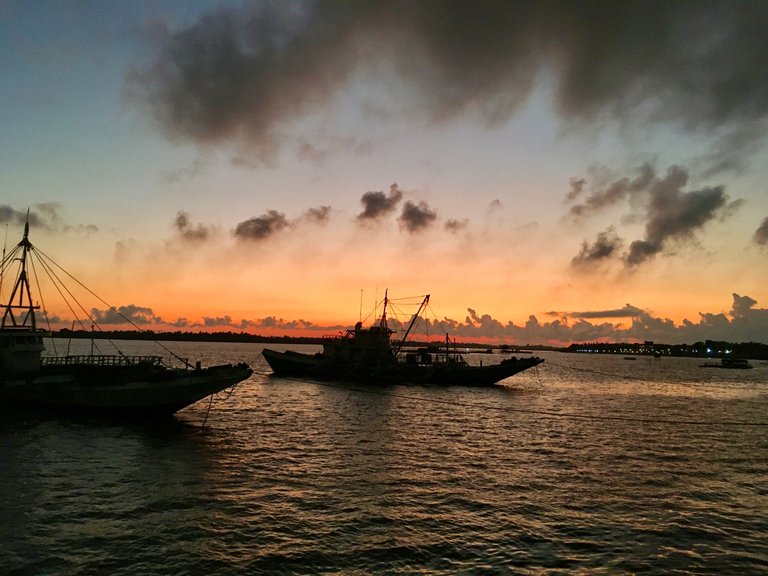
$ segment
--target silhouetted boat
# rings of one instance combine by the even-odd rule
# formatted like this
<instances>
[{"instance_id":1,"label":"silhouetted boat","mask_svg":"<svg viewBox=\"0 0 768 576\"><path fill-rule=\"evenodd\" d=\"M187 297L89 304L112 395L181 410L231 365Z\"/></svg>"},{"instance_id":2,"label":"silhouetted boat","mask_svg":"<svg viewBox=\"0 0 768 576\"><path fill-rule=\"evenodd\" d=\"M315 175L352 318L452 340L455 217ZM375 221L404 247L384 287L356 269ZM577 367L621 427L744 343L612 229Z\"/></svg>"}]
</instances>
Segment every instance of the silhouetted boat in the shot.
<instances>
[{"instance_id":1,"label":"silhouetted boat","mask_svg":"<svg viewBox=\"0 0 768 576\"><path fill-rule=\"evenodd\" d=\"M193 369L186 361L183 369L165 365L161 356L137 356L93 354L43 357L45 330L37 328L35 311L40 307L33 304L27 270L27 257L35 248L28 239L29 227L27 223L22 241L2 261L2 269L15 260L20 261L19 272L7 303L2 305L2 319L0 323L0 401L4 409L14 409L20 406L77 411L171 414L201 399L230 387L249 377L253 371L245 364L211 366L203 369L199 362ZM42 266L48 270L48 261L41 261Z\"/></svg>"},{"instance_id":2,"label":"silhouetted boat","mask_svg":"<svg viewBox=\"0 0 768 576\"><path fill-rule=\"evenodd\" d=\"M378 322L365 329L359 321L354 328L339 336L324 339L322 353L308 354L291 351L281 352L269 349L263 349L263 355L276 375L317 379L390 384L402 383L434 385L491 386L506 378L542 363L543 359L535 357L525 358L508 358L499 363L475 366L468 364L463 356L455 350L451 351L447 335L444 349L424 348L412 352L402 353L403 346L417 319L429 300L429 294L425 297L402 339L396 343L391 340L392 331L387 324L387 310L388 300L385 294L383 313Z\"/></svg>"},{"instance_id":3,"label":"silhouetted boat","mask_svg":"<svg viewBox=\"0 0 768 576\"><path fill-rule=\"evenodd\" d=\"M700 365L700 367L707 368L736 369L751 369L752 365L745 359L735 358L722 358L720 363L710 363L708 362Z\"/></svg>"}]
</instances>

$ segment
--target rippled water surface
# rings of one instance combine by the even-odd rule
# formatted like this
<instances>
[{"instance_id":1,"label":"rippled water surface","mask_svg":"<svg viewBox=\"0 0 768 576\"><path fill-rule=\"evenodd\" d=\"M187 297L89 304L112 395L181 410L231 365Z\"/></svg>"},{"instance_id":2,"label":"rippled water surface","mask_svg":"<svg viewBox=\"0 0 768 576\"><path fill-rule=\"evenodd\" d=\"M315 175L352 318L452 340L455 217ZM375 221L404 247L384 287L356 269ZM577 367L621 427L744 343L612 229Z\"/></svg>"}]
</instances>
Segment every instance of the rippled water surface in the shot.
<instances>
[{"instance_id":1,"label":"rippled water surface","mask_svg":"<svg viewBox=\"0 0 768 576\"><path fill-rule=\"evenodd\" d=\"M509 379L501 389L394 387L373 389L272 378L255 344L172 344L181 355L211 363L246 360L257 372L226 400L202 401L162 423L3 415L0 424L0 574L624 574L768 574L768 364L756 362L754 370L707 370L694 359L636 359L544 353L546 364ZM127 343L126 354L146 350L146 343ZM478 355L473 361L498 361L501 356Z\"/></svg>"}]
</instances>

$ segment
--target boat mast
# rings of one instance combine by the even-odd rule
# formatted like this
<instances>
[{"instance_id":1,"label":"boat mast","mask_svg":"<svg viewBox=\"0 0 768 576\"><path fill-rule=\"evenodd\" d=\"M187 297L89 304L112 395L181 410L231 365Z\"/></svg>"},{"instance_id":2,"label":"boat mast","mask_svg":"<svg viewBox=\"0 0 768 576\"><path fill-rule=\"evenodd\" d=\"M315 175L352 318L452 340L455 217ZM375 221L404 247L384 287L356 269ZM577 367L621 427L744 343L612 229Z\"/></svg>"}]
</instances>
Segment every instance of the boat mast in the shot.
<instances>
[{"instance_id":1,"label":"boat mast","mask_svg":"<svg viewBox=\"0 0 768 576\"><path fill-rule=\"evenodd\" d=\"M422 311L425 308L429 301L430 296L431 295L427 294L414 315L403 338L400 341L395 351L396 357L400 352L414 326Z\"/></svg>"},{"instance_id":2,"label":"boat mast","mask_svg":"<svg viewBox=\"0 0 768 576\"><path fill-rule=\"evenodd\" d=\"M379 323L380 327L387 328L387 324L386 313L388 301L388 289L385 289L385 295L383 303L383 309L382 316Z\"/></svg>"},{"instance_id":3,"label":"boat mast","mask_svg":"<svg viewBox=\"0 0 768 576\"><path fill-rule=\"evenodd\" d=\"M20 328L36 330L36 321L34 311L40 306L34 306L32 302L31 292L26 267L28 252L33 248L28 239L29 225L28 220L25 224L24 235L18 246L22 249L22 253L19 259L21 263L21 269L17 280L9 298L0 324L0 328ZM26 314L24 314L20 321L16 319L13 309L26 310ZM17 304L13 303L17 297Z\"/></svg>"}]
</instances>

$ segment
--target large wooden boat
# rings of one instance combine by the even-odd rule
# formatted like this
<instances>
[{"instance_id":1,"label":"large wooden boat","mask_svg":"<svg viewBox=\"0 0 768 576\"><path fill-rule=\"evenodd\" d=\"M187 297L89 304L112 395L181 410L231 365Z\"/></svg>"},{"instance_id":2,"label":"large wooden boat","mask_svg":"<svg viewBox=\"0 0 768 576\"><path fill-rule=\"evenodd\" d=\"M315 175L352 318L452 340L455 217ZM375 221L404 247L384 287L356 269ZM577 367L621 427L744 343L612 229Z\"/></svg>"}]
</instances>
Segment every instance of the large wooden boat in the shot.
<instances>
[{"instance_id":1,"label":"large wooden boat","mask_svg":"<svg viewBox=\"0 0 768 576\"><path fill-rule=\"evenodd\" d=\"M412 351L404 351L404 345L420 313L429 302L429 294L425 297L402 338L397 343L390 340L394 331L389 328L387 322L388 299L385 294L382 316L374 325L364 329L361 321L341 335L324 339L322 352L308 354L291 351L282 352L269 349L262 350L264 357L276 375L316 379L388 384L417 384L447 386L491 386L506 378L542 363L543 359L537 357L507 358L496 364L470 365L463 356L451 347L447 335L444 348L423 348Z\"/></svg>"},{"instance_id":2,"label":"large wooden boat","mask_svg":"<svg viewBox=\"0 0 768 576\"><path fill-rule=\"evenodd\" d=\"M29 227L27 223L22 241L2 261L3 271L11 262L19 260L19 271L7 302L2 305L2 318L0 322L0 406L4 409L15 409L22 406L70 411L85 411L134 413L171 414L195 402L232 386L248 378L253 371L245 363L202 367L197 363L194 367L185 361L182 367L171 367L159 356L136 356L97 354L52 356L43 356L45 331L37 327L36 312L40 307L33 304L27 267L28 258L35 248L28 239Z\"/></svg>"}]
</instances>

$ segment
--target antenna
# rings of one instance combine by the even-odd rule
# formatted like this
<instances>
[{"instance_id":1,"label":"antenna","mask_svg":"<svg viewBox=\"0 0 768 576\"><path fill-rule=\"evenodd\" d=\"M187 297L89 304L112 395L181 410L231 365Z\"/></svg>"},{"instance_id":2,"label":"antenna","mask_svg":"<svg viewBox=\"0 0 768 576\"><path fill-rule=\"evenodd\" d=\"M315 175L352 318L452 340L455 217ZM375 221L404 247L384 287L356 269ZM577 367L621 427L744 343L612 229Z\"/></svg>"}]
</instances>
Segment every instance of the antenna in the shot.
<instances>
[{"instance_id":1,"label":"antenna","mask_svg":"<svg viewBox=\"0 0 768 576\"><path fill-rule=\"evenodd\" d=\"M361 289L360 292L360 302L359 317L359 321L362 322L362 315L363 295L363 289Z\"/></svg>"}]
</instances>

